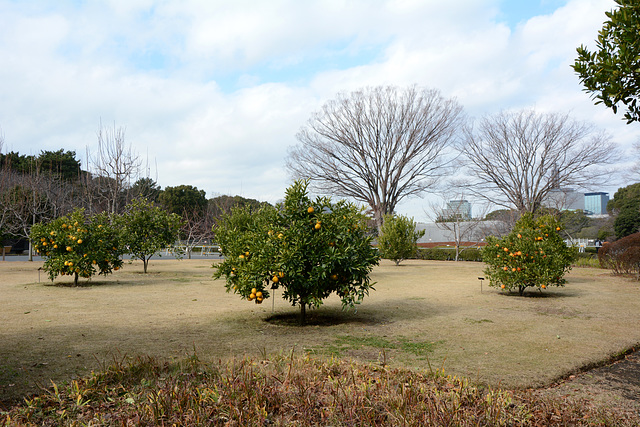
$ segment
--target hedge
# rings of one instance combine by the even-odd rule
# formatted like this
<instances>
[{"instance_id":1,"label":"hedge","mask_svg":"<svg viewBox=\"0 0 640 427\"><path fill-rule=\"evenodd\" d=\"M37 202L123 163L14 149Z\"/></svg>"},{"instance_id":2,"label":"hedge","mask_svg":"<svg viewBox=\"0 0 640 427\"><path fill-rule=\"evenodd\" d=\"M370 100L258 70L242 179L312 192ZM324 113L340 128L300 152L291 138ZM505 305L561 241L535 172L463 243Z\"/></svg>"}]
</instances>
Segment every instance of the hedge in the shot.
<instances>
[{"instance_id":1,"label":"hedge","mask_svg":"<svg viewBox=\"0 0 640 427\"><path fill-rule=\"evenodd\" d=\"M453 261L455 260L455 248L419 248L417 258L424 260L430 260ZM481 250L477 248L467 248L460 252L458 260L463 261L471 261L482 262L482 257Z\"/></svg>"},{"instance_id":2,"label":"hedge","mask_svg":"<svg viewBox=\"0 0 640 427\"><path fill-rule=\"evenodd\" d=\"M417 259L426 260L453 261L455 260L455 248L418 248L418 252ZM467 261L482 262L482 257L481 248L468 248L459 253L459 261ZM590 250L584 253L578 253L578 259L595 259L595 247L592 254Z\"/></svg>"}]
</instances>

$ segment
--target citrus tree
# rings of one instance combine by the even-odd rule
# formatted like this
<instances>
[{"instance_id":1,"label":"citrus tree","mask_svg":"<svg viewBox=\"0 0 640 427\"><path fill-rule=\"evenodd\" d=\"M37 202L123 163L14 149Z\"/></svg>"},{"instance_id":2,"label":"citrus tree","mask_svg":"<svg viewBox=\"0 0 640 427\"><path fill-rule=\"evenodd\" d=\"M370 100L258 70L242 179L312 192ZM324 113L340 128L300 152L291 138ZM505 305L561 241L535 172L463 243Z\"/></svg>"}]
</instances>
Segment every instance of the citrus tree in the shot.
<instances>
[{"instance_id":1,"label":"citrus tree","mask_svg":"<svg viewBox=\"0 0 640 427\"><path fill-rule=\"evenodd\" d=\"M498 238L491 236L487 238L487 245L483 250L483 260L487 265L485 272L490 281L490 286L499 287L505 291L517 290L521 296L527 287L533 287L542 290L550 286L563 286L566 282L564 276L577 256L577 248L567 246L560 235L561 227L559 223L553 216L547 215L535 218L527 212L518 220L510 234L502 238Z\"/></svg>"},{"instance_id":2,"label":"citrus tree","mask_svg":"<svg viewBox=\"0 0 640 427\"><path fill-rule=\"evenodd\" d=\"M378 246L381 258L392 259L397 266L403 260L415 256L417 252L417 240L424 235L425 230L416 231L416 225L412 218L404 216L388 215L384 215L380 235L378 239Z\"/></svg>"},{"instance_id":3,"label":"citrus tree","mask_svg":"<svg viewBox=\"0 0 640 427\"><path fill-rule=\"evenodd\" d=\"M333 203L327 197L319 197L312 201L307 195L307 181L297 181L287 190L284 202L276 207L264 206L255 212L245 208L234 209L231 214L223 215L214 228L215 235L225 259L222 263L214 265L216 278L225 277L227 290L239 294L245 299L259 304L271 295L269 290L283 288L283 298L300 307L300 322L306 323L306 307L319 307L325 298L335 292L342 300L343 308L353 307L362 301L372 287L369 274L379 258L366 233L366 221L361 209L344 201Z\"/></svg>"},{"instance_id":4,"label":"citrus tree","mask_svg":"<svg viewBox=\"0 0 640 427\"><path fill-rule=\"evenodd\" d=\"M136 199L125 207L125 212L118 218L117 222L122 242L127 248L133 259L143 260L143 272L147 273L149 260L155 253L168 246L172 245L179 237L179 231L183 221L177 214L168 212L144 199Z\"/></svg>"},{"instance_id":5,"label":"citrus tree","mask_svg":"<svg viewBox=\"0 0 640 427\"><path fill-rule=\"evenodd\" d=\"M83 209L78 209L69 215L60 217L50 222L36 224L32 227L30 237L37 252L46 258L44 268L52 281L59 275L69 275L74 277L74 285L78 285L78 277L89 278L96 274L106 275L122 267L121 250L117 231L112 225L108 214L99 214L87 218Z\"/></svg>"}]
</instances>

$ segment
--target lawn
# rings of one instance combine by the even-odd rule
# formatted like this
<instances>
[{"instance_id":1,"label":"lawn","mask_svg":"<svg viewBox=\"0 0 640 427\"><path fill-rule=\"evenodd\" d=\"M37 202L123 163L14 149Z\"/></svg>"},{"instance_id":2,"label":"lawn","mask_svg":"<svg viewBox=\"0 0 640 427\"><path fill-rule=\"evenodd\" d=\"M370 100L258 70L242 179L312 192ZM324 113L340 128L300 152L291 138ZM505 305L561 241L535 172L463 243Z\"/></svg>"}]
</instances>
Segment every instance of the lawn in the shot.
<instances>
[{"instance_id":1,"label":"lawn","mask_svg":"<svg viewBox=\"0 0 640 427\"><path fill-rule=\"evenodd\" d=\"M46 385L84 375L126 355L148 355L177 361L195 353L202 361L250 355L258 358L291 353L352 358L362 362L417 369L444 367L447 373L468 377L480 383L515 388L541 387L588 365L595 364L640 343L640 283L616 277L601 269L575 269L569 274L567 287L515 296L481 285L482 264L427 261L406 261L398 267L385 260L371 274L376 288L356 311L342 312L338 298L329 298L321 309L310 311L310 325L301 328L295 322L298 309L287 305L277 290L275 299L256 305L226 292L222 281L212 280L211 260L152 260L147 275L143 274L141 262L130 265L106 278L101 277L74 288L69 279L50 284L36 262L0 262L0 323L0 400L7 402L37 390L34 383Z\"/></svg>"}]
</instances>

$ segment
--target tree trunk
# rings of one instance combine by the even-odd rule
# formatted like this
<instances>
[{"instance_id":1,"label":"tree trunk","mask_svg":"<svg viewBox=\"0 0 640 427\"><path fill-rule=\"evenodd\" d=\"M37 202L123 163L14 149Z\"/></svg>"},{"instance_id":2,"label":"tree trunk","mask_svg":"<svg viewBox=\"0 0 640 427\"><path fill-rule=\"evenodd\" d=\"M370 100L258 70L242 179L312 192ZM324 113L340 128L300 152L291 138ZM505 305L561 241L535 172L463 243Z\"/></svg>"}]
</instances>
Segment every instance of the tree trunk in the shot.
<instances>
[{"instance_id":1,"label":"tree trunk","mask_svg":"<svg viewBox=\"0 0 640 427\"><path fill-rule=\"evenodd\" d=\"M306 303L302 302L300 304L301 311L300 309L300 325L303 326L306 324Z\"/></svg>"},{"instance_id":2,"label":"tree trunk","mask_svg":"<svg viewBox=\"0 0 640 427\"><path fill-rule=\"evenodd\" d=\"M147 270L149 259L144 258L143 261L143 270L146 275L147 271Z\"/></svg>"},{"instance_id":3,"label":"tree trunk","mask_svg":"<svg viewBox=\"0 0 640 427\"><path fill-rule=\"evenodd\" d=\"M523 296L524 290L525 290L525 286L519 285L518 290L519 288L519 295L522 296Z\"/></svg>"},{"instance_id":4,"label":"tree trunk","mask_svg":"<svg viewBox=\"0 0 640 427\"><path fill-rule=\"evenodd\" d=\"M74 286L77 287L78 285L78 281L79 277L77 272L75 273L74 274Z\"/></svg>"}]
</instances>

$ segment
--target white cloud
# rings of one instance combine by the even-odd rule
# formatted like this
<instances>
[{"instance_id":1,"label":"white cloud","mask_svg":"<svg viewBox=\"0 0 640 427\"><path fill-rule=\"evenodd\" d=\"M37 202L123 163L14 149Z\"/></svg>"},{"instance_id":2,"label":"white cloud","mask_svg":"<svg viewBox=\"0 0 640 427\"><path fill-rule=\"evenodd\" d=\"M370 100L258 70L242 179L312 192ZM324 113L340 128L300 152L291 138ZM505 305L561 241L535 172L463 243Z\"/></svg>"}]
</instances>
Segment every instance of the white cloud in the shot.
<instances>
[{"instance_id":1,"label":"white cloud","mask_svg":"<svg viewBox=\"0 0 640 427\"><path fill-rule=\"evenodd\" d=\"M206 190L208 194L227 193L274 201L280 199L289 180L283 167L288 147L296 143L295 134L315 109L340 91L381 84L416 84L440 89L445 96L456 96L473 117L507 108L532 107L572 112L578 119L591 120L613 132L615 139L627 145L636 140L631 128L602 106L593 106L570 67L579 43L591 44L605 18L604 13L615 5L612 0L572 0L549 15L534 17L513 28L500 21L500 0L463 0L455 2L404 0L298 2L293 0L263 2L114 0L101 2L17 3L0 0L0 125L5 136L5 148L33 154L42 150L73 149L84 158L85 146L94 149L99 121L127 127L127 138L143 156L148 154L152 177L157 162L159 183L163 186L189 184ZM422 201L418 199L401 205L408 213L422 218Z\"/></svg>"}]
</instances>

